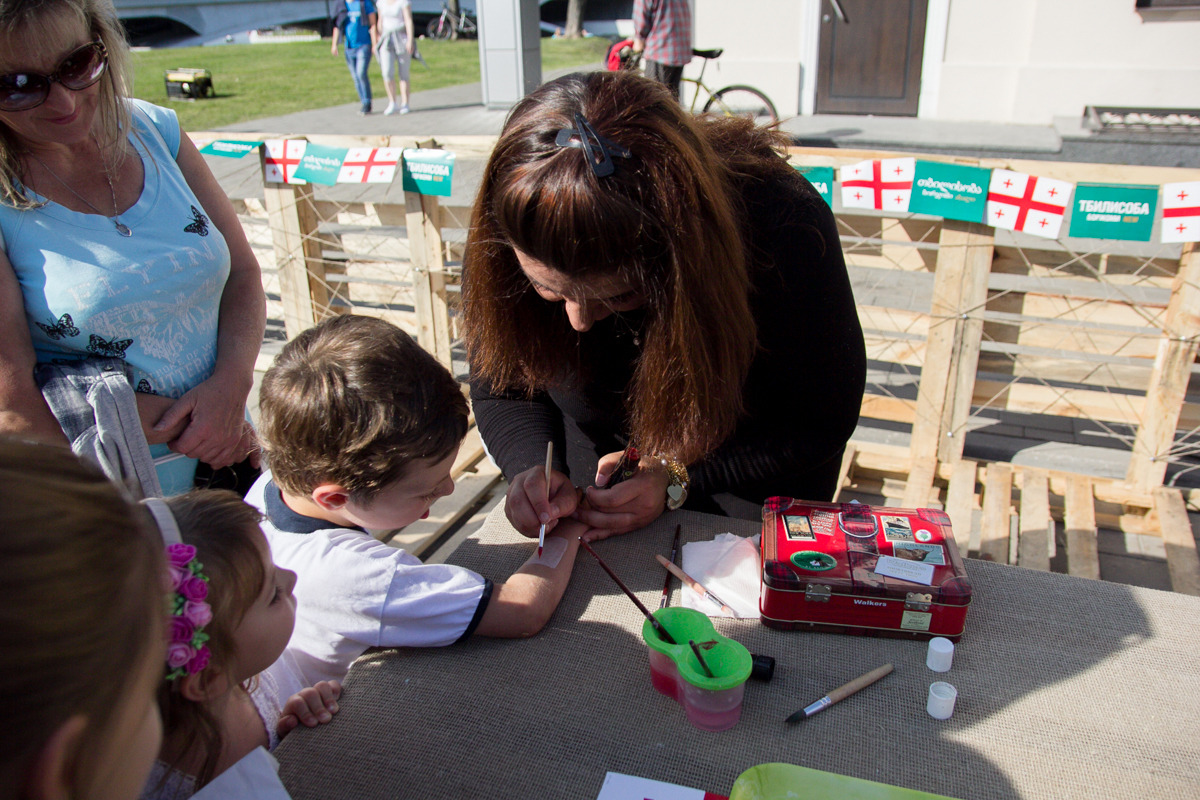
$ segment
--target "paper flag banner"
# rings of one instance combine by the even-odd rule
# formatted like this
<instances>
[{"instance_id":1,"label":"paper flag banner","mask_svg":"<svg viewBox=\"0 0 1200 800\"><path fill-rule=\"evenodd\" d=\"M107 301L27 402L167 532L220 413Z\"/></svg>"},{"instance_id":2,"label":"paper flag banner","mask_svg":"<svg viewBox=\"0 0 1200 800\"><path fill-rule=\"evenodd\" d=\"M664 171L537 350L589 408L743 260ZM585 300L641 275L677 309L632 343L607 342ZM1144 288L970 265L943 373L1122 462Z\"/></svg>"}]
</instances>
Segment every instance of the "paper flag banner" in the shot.
<instances>
[{"instance_id":1,"label":"paper flag banner","mask_svg":"<svg viewBox=\"0 0 1200 800\"><path fill-rule=\"evenodd\" d=\"M1074 184L1063 181L998 169L992 172L988 195L985 222L993 227L1027 233L1041 237L1054 239L1058 237Z\"/></svg>"},{"instance_id":2,"label":"paper flag banner","mask_svg":"<svg viewBox=\"0 0 1200 800\"><path fill-rule=\"evenodd\" d=\"M402 148L349 148L337 177L337 183L383 183L388 184L393 181L400 157L402 152Z\"/></svg>"},{"instance_id":3,"label":"paper flag banner","mask_svg":"<svg viewBox=\"0 0 1200 800\"><path fill-rule=\"evenodd\" d=\"M202 154L234 158L241 158L259 147L262 142L252 141L224 140L216 140L205 145L199 150Z\"/></svg>"},{"instance_id":4,"label":"paper flag banner","mask_svg":"<svg viewBox=\"0 0 1200 800\"><path fill-rule=\"evenodd\" d=\"M1072 218L1069 232L1071 237L1112 239L1149 242L1155 213L1158 190L1157 186L1080 183L1075 189Z\"/></svg>"},{"instance_id":5,"label":"paper flag banner","mask_svg":"<svg viewBox=\"0 0 1200 800\"><path fill-rule=\"evenodd\" d=\"M665 782L618 773L609 771L606 775L597 800L728 800L724 796Z\"/></svg>"},{"instance_id":6,"label":"paper flag banner","mask_svg":"<svg viewBox=\"0 0 1200 800\"><path fill-rule=\"evenodd\" d=\"M891 211L908 211L915 166L915 158L901 158L897 159L869 160L841 167L842 203L844 207L881 209Z\"/></svg>"},{"instance_id":7,"label":"paper flag banner","mask_svg":"<svg viewBox=\"0 0 1200 800\"><path fill-rule=\"evenodd\" d=\"M908 210L915 213L922 213L971 222L983 222L990 170L977 167L918 160L915 166L913 187Z\"/></svg>"},{"instance_id":8,"label":"paper flag banner","mask_svg":"<svg viewBox=\"0 0 1200 800\"><path fill-rule=\"evenodd\" d=\"M1200 241L1200 181L1163 184L1163 216L1161 234L1161 242L1191 242Z\"/></svg>"},{"instance_id":9,"label":"paper flag banner","mask_svg":"<svg viewBox=\"0 0 1200 800\"><path fill-rule=\"evenodd\" d=\"M308 143L304 140L288 140L273 139L263 141L267 148L265 159L265 181L269 183L279 183L302 184L307 182L293 177Z\"/></svg>"},{"instance_id":10,"label":"paper flag banner","mask_svg":"<svg viewBox=\"0 0 1200 800\"><path fill-rule=\"evenodd\" d=\"M404 190L426 195L451 196L451 182L456 154L448 151L433 149L405 149L403 153L402 186Z\"/></svg>"},{"instance_id":11,"label":"paper flag banner","mask_svg":"<svg viewBox=\"0 0 1200 800\"><path fill-rule=\"evenodd\" d=\"M336 183L342 165L348 152L348 148L330 147L309 143L294 173L294 177L308 181L325 185L332 185Z\"/></svg>"},{"instance_id":12,"label":"paper flag banner","mask_svg":"<svg viewBox=\"0 0 1200 800\"><path fill-rule=\"evenodd\" d=\"M794 169L806 178L811 185L815 188L828 205L832 207L832 188L834 180L834 171L832 167L799 166L793 165Z\"/></svg>"}]
</instances>

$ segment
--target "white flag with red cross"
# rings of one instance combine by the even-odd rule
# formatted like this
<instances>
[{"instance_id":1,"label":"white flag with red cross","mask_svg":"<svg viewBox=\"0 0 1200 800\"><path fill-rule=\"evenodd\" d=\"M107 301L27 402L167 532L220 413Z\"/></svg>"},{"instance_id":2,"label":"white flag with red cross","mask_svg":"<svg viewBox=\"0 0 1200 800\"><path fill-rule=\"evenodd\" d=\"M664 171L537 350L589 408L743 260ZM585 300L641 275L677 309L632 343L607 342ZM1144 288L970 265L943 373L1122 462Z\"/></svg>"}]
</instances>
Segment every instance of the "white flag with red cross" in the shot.
<instances>
[{"instance_id":1,"label":"white flag with red cross","mask_svg":"<svg viewBox=\"0 0 1200 800\"><path fill-rule=\"evenodd\" d=\"M266 146L264 178L267 183L305 184L306 180L294 178L294 173L299 165L307 145L307 140L292 140L270 139L263 142Z\"/></svg>"},{"instance_id":2,"label":"white flag with red cross","mask_svg":"<svg viewBox=\"0 0 1200 800\"><path fill-rule=\"evenodd\" d=\"M350 148L337 176L337 183L389 183L393 181L403 148Z\"/></svg>"},{"instance_id":3,"label":"white flag with red cross","mask_svg":"<svg viewBox=\"0 0 1200 800\"><path fill-rule=\"evenodd\" d=\"M1163 184L1163 189L1161 242L1191 242L1200 241L1200 181Z\"/></svg>"},{"instance_id":4,"label":"white flag with red cross","mask_svg":"<svg viewBox=\"0 0 1200 800\"><path fill-rule=\"evenodd\" d=\"M890 211L908 211L915 169L915 158L870 160L842 167L840 173L843 207L876 209Z\"/></svg>"},{"instance_id":5,"label":"white flag with red cross","mask_svg":"<svg viewBox=\"0 0 1200 800\"><path fill-rule=\"evenodd\" d=\"M1022 232L1041 237L1054 239L1058 238L1073 187L1069 182L1000 169L992 171L984 222L993 227Z\"/></svg>"}]
</instances>

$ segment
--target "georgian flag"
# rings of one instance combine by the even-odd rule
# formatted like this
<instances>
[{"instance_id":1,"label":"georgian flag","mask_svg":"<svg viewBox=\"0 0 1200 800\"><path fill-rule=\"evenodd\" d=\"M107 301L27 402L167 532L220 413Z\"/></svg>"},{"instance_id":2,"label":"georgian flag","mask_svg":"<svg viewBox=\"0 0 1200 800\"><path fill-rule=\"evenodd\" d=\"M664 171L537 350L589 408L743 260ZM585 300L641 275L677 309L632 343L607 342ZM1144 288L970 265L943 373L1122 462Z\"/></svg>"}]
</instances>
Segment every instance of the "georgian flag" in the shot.
<instances>
[{"instance_id":1,"label":"georgian flag","mask_svg":"<svg viewBox=\"0 0 1200 800\"><path fill-rule=\"evenodd\" d=\"M1200 181L1163 184L1163 215L1161 233L1161 242L1191 242L1200 241Z\"/></svg>"},{"instance_id":2,"label":"georgian flag","mask_svg":"<svg viewBox=\"0 0 1200 800\"><path fill-rule=\"evenodd\" d=\"M264 180L269 183L306 184L306 180L293 178L307 145L307 140L290 140L270 139L263 142L266 146Z\"/></svg>"},{"instance_id":3,"label":"georgian flag","mask_svg":"<svg viewBox=\"0 0 1200 800\"><path fill-rule=\"evenodd\" d=\"M1072 190L1073 183L999 169L992 171L984 222L993 227L1017 231L1046 238L1054 239L1058 237Z\"/></svg>"},{"instance_id":4,"label":"georgian flag","mask_svg":"<svg viewBox=\"0 0 1200 800\"><path fill-rule=\"evenodd\" d=\"M842 167L840 172L843 207L876 209L888 211L908 211L915 169L915 158L894 159L870 160Z\"/></svg>"},{"instance_id":5,"label":"georgian flag","mask_svg":"<svg viewBox=\"0 0 1200 800\"><path fill-rule=\"evenodd\" d=\"M337 177L337 183L391 183L394 178L398 162L403 148L350 148Z\"/></svg>"}]
</instances>

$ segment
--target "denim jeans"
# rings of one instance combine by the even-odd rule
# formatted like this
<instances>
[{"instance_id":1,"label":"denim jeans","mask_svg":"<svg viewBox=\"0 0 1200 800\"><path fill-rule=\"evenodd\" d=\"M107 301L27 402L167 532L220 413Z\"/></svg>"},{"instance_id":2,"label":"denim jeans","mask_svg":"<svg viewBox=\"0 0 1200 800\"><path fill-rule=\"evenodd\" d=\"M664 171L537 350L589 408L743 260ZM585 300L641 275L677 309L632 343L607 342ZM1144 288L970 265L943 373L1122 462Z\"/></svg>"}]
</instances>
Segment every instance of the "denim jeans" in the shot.
<instances>
[{"instance_id":1,"label":"denim jeans","mask_svg":"<svg viewBox=\"0 0 1200 800\"><path fill-rule=\"evenodd\" d=\"M371 48L369 44L358 47L345 47L345 57L359 97L363 111L371 110L372 98L368 70L371 59Z\"/></svg>"}]
</instances>

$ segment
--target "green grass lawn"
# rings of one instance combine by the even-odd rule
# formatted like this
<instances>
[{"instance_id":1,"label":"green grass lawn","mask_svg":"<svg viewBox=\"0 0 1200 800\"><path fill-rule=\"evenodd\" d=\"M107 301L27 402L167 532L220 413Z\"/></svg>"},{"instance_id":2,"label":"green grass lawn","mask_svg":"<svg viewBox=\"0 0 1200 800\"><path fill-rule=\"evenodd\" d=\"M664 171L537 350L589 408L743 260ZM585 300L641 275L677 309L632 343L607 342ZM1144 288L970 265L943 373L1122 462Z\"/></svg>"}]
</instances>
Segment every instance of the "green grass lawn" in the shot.
<instances>
[{"instance_id":1,"label":"green grass lawn","mask_svg":"<svg viewBox=\"0 0 1200 800\"><path fill-rule=\"evenodd\" d=\"M358 102L344 58L331 56L329 40L280 44L232 45L140 51L134 53L134 96L176 110L183 130L200 131L245 121L311 109ZM414 61L411 71L412 92L480 81L478 41L474 40L440 41L422 39L418 47L430 69ZM576 40L541 38L543 72L602 61L609 45L608 40L599 37ZM212 73L215 97L192 102L167 100L163 72L172 68L206 68ZM377 59L371 63L371 80L374 97L386 99Z\"/></svg>"}]
</instances>

